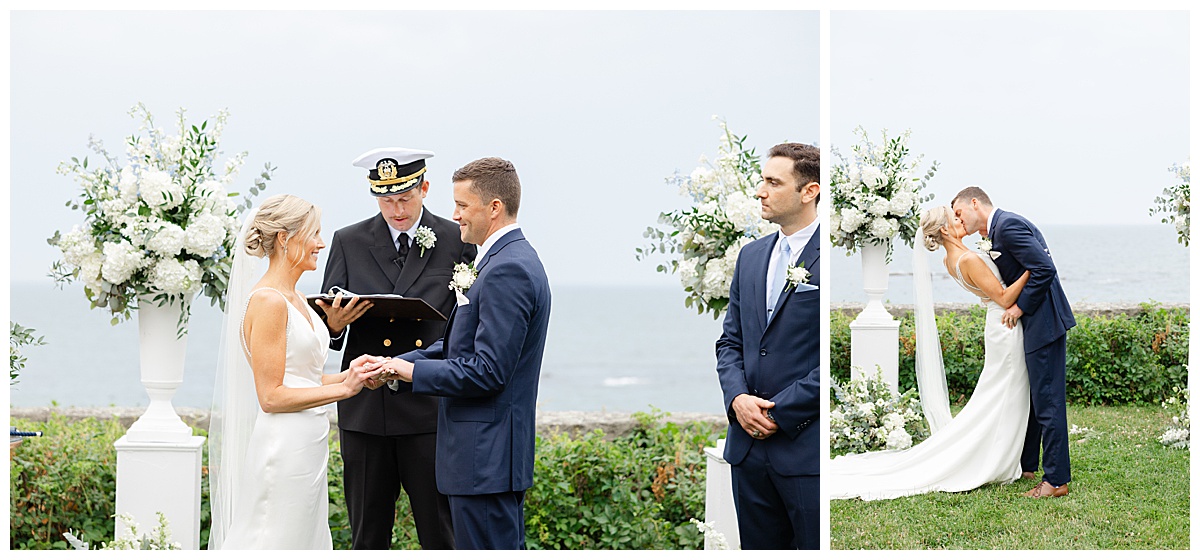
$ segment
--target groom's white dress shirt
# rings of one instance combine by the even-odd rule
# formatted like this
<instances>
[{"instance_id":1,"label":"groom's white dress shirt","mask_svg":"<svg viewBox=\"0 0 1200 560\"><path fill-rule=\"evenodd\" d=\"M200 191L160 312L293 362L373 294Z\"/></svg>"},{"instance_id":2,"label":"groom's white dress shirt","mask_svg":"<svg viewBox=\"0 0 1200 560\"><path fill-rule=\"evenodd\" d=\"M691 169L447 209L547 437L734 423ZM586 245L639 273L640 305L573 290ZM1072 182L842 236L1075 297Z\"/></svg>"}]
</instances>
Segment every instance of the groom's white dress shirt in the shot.
<instances>
[{"instance_id":1,"label":"groom's white dress shirt","mask_svg":"<svg viewBox=\"0 0 1200 560\"><path fill-rule=\"evenodd\" d=\"M515 223L503 227L491 234L479 248L474 264L477 269L480 262L495 243L499 239L504 235L511 231L520 228L519 224Z\"/></svg>"},{"instance_id":2,"label":"groom's white dress shirt","mask_svg":"<svg viewBox=\"0 0 1200 560\"><path fill-rule=\"evenodd\" d=\"M777 235L777 241L772 251L766 276L764 282L769 283L774 277L777 266L778 256L781 250L782 243L788 243L789 249L793 259L801 253L812 237L819 224L819 220L815 220L808 226L803 228L789 236L784 236L781 231ZM767 286L767 308L772 308L781 288L777 286L775 287Z\"/></svg>"},{"instance_id":3,"label":"groom's white dress shirt","mask_svg":"<svg viewBox=\"0 0 1200 560\"><path fill-rule=\"evenodd\" d=\"M989 237L990 227L993 222L996 212L1000 209L997 207L993 207L993 209L989 215L985 224L984 230L981 234L981 237Z\"/></svg>"}]
</instances>

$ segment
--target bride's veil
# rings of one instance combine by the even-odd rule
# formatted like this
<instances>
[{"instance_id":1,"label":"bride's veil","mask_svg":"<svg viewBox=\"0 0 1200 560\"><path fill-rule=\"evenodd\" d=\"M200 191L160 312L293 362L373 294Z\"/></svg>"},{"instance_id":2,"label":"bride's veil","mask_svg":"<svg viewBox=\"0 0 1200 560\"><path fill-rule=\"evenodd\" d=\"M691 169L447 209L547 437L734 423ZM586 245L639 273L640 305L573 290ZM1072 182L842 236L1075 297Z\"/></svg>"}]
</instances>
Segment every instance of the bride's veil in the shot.
<instances>
[{"instance_id":1,"label":"bride's veil","mask_svg":"<svg viewBox=\"0 0 1200 560\"><path fill-rule=\"evenodd\" d=\"M918 244L913 250L913 270L914 296L916 379L922 407L932 433L936 433L940 428L948 424L952 418L949 406L948 392L938 330L934 314L931 273L927 250Z\"/></svg>"},{"instance_id":2,"label":"bride's veil","mask_svg":"<svg viewBox=\"0 0 1200 560\"><path fill-rule=\"evenodd\" d=\"M240 494L238 484L250 437L259 407L251 369L242 348L241 326L249 291L260 276L259 267L262 260L246 253L245 244L248 232L258 212L257 207L247 213L233 249L234 256L227 287L221 337L219 341L216 377L209 429L209 461L211 524L208 549L215 550L221 548L229 529L235 502Z\"/></svg>"}]
</instances>

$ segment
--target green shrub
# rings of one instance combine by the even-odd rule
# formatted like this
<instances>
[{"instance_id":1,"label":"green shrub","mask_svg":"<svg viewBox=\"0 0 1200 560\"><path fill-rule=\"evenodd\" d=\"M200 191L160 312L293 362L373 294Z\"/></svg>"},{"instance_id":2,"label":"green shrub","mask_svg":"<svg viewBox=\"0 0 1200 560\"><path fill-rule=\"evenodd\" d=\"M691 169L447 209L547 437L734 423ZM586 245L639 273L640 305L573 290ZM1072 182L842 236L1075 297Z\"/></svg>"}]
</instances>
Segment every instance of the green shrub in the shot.
<instances>
[{"instance_id":1,"label":"green shrub","mask_svg":"<svg viewBox=\"0 0 1200 560\"><path fill-rule=\"evenodd\" d=\"M1123 404L1134 403L1157 404L1170 397L1172 386L1186 386L1189 330L1188 311L1182 308L1166 308L1153 304L1143 304L1141 312L1133 315L1097 316L1077 316L1077 326L1069 331L1067 338L1067 401L1076 404ZM952 402L963 403L970 395L983 368L984 356L983 330L986 311L983 306L975 306L967 313L942 312L937 317L948 386ZM848 382L850 375L850 323L853 317L835 310L830 314L831 358L831 375L840 382ZM897 317L901 322L899 334L899 385L902 392L915 386L915 346L912 312L903 312Z\"/></svg>"},{"instance_id":2,"label":"green shrub","mask_svg":"<svg viewBox=\"0 0 1200 560\"><path fill-rule=\"evenodd\" d=\"M61 534L70 530L84 540L97 542L113 540L114 533L116 452L112 444L126 431L116 419L101 420L92 418L75 421L60 415L52 415L46 423L13 419L14 426L21 430L44 431L44 436L27 438L10 453L10 549L66 549L70 547Z\"/></svg>"},{"instance_id":3,"label":"green shrub","mask_svg":"<svg viewBox=\"0 0 1200 560\"><path fill-rule=\"evenodd\" d=\"M722 431L704 423L681 424L663 421L663 413L637 414L638 424L631 434L608 442L598 430L574 439L561 434L537 440L534 486L526 494L527 545L532 549L653 549L701 548L702 536L687 519L704 517L706 463L702 448L713 446ZM27 439L12 452L10 475L11 506L10 549L66 549L71 547L62 534L70 530L83 541L102 542L114 540L116 454L112 444L126 431L116 419L74 421L55 413L47 423L13 419L19 429L45 431L45 437ZM335 549L350 549L351 533L345 505L339 441L331 437L329 465L329 521ZM418 549L419 544L407 496L400 494L392 542L393 549ZM206 549L210 527L208 467L202 469L200 549Z\"/></svg>"},{"instance_id":4,"label":"green shrub","mask_svg":"<svg viewBox=\"0 0 1200 560\"><path fill-rule=\"evenodd\" d=\"M525 509L527 547L531 549L697 549L703 546L702 536L688 519L704 517L706 462L702 448L714 446L720 431L702 423L661 423L662 415L637 413L638 424L631 434L608 442L599 429L575 438L560 434L538 439L535 463L534 486L527 492Z\"/></svg>"}]
</instances>

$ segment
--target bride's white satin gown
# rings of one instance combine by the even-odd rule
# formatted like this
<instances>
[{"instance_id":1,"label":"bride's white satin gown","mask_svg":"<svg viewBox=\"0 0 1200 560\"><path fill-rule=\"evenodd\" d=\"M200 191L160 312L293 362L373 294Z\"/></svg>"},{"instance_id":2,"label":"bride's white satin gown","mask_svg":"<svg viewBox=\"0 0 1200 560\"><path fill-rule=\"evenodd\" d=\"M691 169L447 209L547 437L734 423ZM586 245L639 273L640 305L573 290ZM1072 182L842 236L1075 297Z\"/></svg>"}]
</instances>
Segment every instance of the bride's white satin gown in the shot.
<instances>
[{"instance_id":1,"label":"bride's white satin gown","mask_svg":"<svg viewBox=\"0 0 1200 560\"><path fill-rule=\"evenodd\" d=\"M258 412L240 479L240 493L236 496L229 532L222 549L332 549L332 540L328 522L328 489L327 478L329 421L323 406L296 412L282 413ZM287 345L283 383L286 387L320 387L328 350L329 335L320 318L306 305L308 319L288 301Z\"/></svg>"},{"instance_id":2,"label":"bride's white satin gown","mask_svg":"<svg viewBox=\"0 0 1200 560\"><path fill-rule=\"evenodd\" d=\"M1002 307L984 297L987 308L985 328L985 362L976 387L968 403L947 425L916 446L903 450L889 450L841 456L834 459L825 478L832 499L860 498L864 500L888 499L937 491L956 492L971 490L992 482L1009 483L1021 476L1020 462L1030 406L1029 385L1023 345L1023 331L1020 322L1011 330L1001 323ZM959 265L964 255L956 263L957 281L968 291L981 296L981 292L964 282ZM999 273L994 263L978 253L968 253L982 259L999 279Z\"/></svg>"}]
</instances>

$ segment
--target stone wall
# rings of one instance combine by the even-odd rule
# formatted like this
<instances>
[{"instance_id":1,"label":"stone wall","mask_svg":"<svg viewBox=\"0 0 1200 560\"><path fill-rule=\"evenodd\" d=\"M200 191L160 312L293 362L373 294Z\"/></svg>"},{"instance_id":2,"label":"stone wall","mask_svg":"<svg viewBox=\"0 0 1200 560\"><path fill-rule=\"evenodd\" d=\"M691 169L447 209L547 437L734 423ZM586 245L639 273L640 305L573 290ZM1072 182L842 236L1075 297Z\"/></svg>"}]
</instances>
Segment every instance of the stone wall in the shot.
<instances>
[{"instance_id":1,"label":"stone wall","mask_svg":"<svg viewBox=\"0 0 1200 560\"><path fill-rule=\"evenodd\" d=\"M556 433L566 433L574 436L600 428L604 433L607 440L629 434L637 424L631 413L576 411L538 411L536 420L538 433L544 436ZM127 429L142 413L144 408L128 407L77 407L63 408L41 407L12 407L10 411L10 417L45 421L53 411L72 419L78 419L91 417L102 418L116 417ZM675 412L664 418L665 422L686 423L692 421L704 422L722 430L728 425L725 416L714 414ZM177 412L188 425L207 430L209 415L208 409L177 408ZM330 413L333 438L337 433L336 413Z\"/></svg>"}]
</instances>

